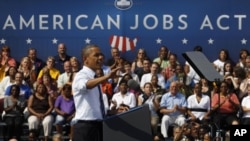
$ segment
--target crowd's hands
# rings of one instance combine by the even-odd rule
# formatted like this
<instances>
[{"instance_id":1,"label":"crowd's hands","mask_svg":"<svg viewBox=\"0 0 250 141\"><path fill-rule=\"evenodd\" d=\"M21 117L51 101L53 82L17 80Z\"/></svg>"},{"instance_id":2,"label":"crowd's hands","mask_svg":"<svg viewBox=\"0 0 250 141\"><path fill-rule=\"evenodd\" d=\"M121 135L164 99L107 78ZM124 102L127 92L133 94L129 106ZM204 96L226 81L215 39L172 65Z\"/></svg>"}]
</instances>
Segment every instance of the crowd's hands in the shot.
<instances>
[{"instance_id":1,"label":"crowd's hands","mask_svg":"<svg viewBox=\"0 0 250 141\"><path fill-rule=\"evenodd\" d=\"M209 115L204 115L203 120L207 120L210 119Z\"/></svg>"},{"instance_id":2,"label":"crowd's hands","mask_svg":"<svg viewBox=\"0 0 250 141\"><path fill-rule=\"evenodd\" d=\"M36 116L37 116L39 120L43 120L46 115L46 114L41 113L37 113Z\"/></svg>"},{"instance_id":3,"label":"crowd's hands","mask_svg":"<svg viewBox=\"0 0 250 141\"><path fill-rule=\"evenodd\" d=\"M228 101L234 105L237 111L238 110L240 109L240 104L239 104L231 99L231 94L227 95L227 97Z\"/></svg>"},{"instance_id":4,"label":"crowd's hands","mask_svg":"<svg viewBox=\"0 0 250 141\"><path fill-rule=\"evenodd\" d=\"M66 121L70 121L74 118L75 114L76 113L72 114L68 116L67 115Z\"/></svg>"},{"instance_id":5,"label":"crowd's hands","mask_svg":"<svg viewBox=\"0 0 250 141\"><path fill-rule=\"evenodd\" d=\"M16 99L12 99L13 105L6 109L6 111L9 111L13 109L20 110L21 110L21 103Z\"/></svg>"},{"instance_id":6,"label":"crowd's hands","mask_svg":"<svg viewBox=\"0 0 250 141\"><path fill-rule=\"evenodd\" d=\"M175 105L172 110L172 112L174 112L178 111L179 108L178 105Z\"/></svg>"},{"instance_id":7,"label":"crowd's hands","mask_svg":"<svg viewBox=\"0 0 250 141\"><path fill-rule=\"evenodd\" d=\"M12 99L13 104L12 107L13 108L17 107L18 106L18 102L17 99Z\"/></svg>"},{"instance_id":8,"label":"crowd's hands","mask_svg":"<svg viewBox=\"0 0 250 141\"><path fill-rule=\"evenodd\" d=\"M195 121L197 118L193 115L191 115L190 118L191 121Z\"/></svg>"},{"instance_id":9,"label":"crowd's hands","mask_svg":"<svg viewBox=\"0 0 250 141\"><path fill-rule=\"evenodd\" d=\"M122 66L122 62L123 60L118 56L117 55L114 59L114 63L109 67L112 69L113 69L117 67Z\"/></svg>"},{"instance_id":10,"label":"crowd's hands","mask_svg":"<svg viewBox=\"0 0 250 141\"><path fill-rule=\"evenodd\" d=\"M111 72L107 74L108 78L113 78L117 77L117 71L121 69L121 67L117 67L113 69L110 71Z\"/></svg>"},{"instance_id":11,"label":"crowd's hands","mask_svg":"<svg viewBox=\"0 0 250 141\"><path fill-rule=\"evenodd\" d=\"M123 104L120 104L117 108L117 102L115 101L111 101L113 100L109 101L113 104L112 109L117 111L116 112L116 113L120 113L125 112L129 110L129 106L125 104L121 103Z\"/></svg>"},{"instance_id":12,"label":"crowd's hands","mask_svg":"<svg viewBox=\"0 0 250 141\"><path fill-rule=\"evenodd\" d=\"M231 95L229 93L226 97L226 101L227 100L232 103L235 104L235 102L231 99Z\"/></svg>"}]
</instances>

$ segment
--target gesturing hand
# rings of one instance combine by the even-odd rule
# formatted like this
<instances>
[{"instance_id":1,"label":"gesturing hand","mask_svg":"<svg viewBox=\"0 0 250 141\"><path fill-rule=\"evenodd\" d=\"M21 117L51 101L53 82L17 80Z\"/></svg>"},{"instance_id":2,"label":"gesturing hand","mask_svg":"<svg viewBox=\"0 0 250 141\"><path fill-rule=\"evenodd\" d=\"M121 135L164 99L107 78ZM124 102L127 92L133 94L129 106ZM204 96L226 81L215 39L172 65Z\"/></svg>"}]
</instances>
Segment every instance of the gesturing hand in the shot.
<instances>
[{"instance_id":1,"label":"gesturing hand","mask_svg":"<svg viewBox=\"0 0 250 141\"><path fill-rule=\"evenodd\" d=\"M116 77L116 72L121 69L121 67L117 67L114 69L112 69L108 75L109 78L113 78Z\"/></svg>"}]
</instances>

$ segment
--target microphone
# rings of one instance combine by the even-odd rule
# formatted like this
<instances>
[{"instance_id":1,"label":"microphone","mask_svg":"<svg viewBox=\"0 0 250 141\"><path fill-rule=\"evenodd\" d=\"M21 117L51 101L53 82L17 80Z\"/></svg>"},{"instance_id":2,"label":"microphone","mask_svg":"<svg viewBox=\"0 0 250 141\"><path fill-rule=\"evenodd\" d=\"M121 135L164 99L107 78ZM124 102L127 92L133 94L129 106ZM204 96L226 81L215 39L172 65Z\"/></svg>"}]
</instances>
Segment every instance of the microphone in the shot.
<instances>
[{"instance_id":1,"label":"microphone","mask_svg":"<svg viewBox=\"0 0 250 141\"><path fill-rule=\"evenodd\" d=\"M128 88L133 89L133 90L138 92L142 92L141 88L140 87L139 83L132 79L129 79L127 82Z\"/></svg>"}]
</instances>

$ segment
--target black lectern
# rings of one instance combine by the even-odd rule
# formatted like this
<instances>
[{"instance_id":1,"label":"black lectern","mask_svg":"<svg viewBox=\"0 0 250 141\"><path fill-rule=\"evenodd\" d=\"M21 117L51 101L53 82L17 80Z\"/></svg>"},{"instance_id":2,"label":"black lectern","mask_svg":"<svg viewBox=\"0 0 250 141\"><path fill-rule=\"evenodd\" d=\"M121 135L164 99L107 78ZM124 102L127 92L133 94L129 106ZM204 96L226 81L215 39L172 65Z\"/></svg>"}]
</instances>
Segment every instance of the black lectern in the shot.
<instances>
[{"instance_id":1,"label":"black lectern","mask_svg":"<svg viewBox=\"0 0 250 141\"><path fill-rule=\"evenodd\" d=\"M152 141L152 137L150 121L150 114L149 107L146 105L142 106L140 106L123 113L115 115L109 117L103 121L103 141Z\"/></svg>"}]
</instances>

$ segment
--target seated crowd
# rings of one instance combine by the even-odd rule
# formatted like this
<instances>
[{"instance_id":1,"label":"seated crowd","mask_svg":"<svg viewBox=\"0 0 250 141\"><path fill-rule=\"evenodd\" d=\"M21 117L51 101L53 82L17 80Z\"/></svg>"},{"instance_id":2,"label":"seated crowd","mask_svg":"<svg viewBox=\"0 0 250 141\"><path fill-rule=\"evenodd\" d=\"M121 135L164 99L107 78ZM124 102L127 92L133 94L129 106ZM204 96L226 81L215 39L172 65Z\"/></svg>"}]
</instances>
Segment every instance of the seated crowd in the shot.
<instances>
[{"instance_id":1,"label":"seated crowd","mask_svg":"<svg viewBox=\"0 0 250 141\"><path fill-rule=\"evenodd\" d=\"M171 138L176 141L184 139L193 140L212 140L214 134L211 130L211 125L213 129L223 128L228 135L229 125L250 124L250 58L248 50L242 49L240 53L240 57L239 61L234 63L230 58L227 50L223 49L219 52L219 58L212 63L217 71L223 76L224 81L209 82L205 78L201 78L187 62L180 64L176 54L170 52L166 46L160 46L158 57L155 57L152 61L148 58L145 50L139 49L137 54L134 60L123 58L119 53L118 48L112 48L111 53L112 57L105 62L105 54L100 55L100 59L103 64L102 69L96 70L96 78L109 73L113 68L122 67L117 73L117 77L104 81L101 86L106 114L111 115L127 111L132 108L147 104L150 110L152 133L152 138L154 141L167 140ZM32 48L28 50L28 54L18 63L10 54L10 48L6 45L2 47L1 51L0 86L0 113L2 113L2 121L7 124L5 132L6 140L14 138L21 141L22 129L22 124L27 122L31 133L35 133L43 129L44 140L47 141L52 134L52 129L54 124L57 133L63 134L63 125L68 124L69 130L69 138L72 139L75 109L72 93L72 83L74 76L81 68L80 62L76 57L67 55L65 44L61 43L58 46L58 54L54 56L49 56L45 62L38 58L36 49ZM196 46L193 51L202 51L202 47ZM173 134L168 133L173 126Z\"/></svg>"}]
</instances>

